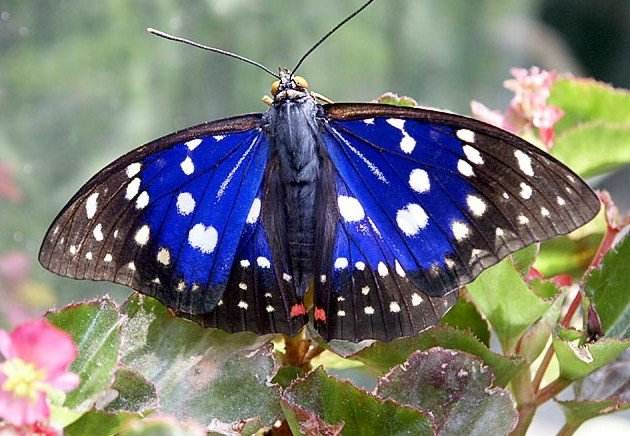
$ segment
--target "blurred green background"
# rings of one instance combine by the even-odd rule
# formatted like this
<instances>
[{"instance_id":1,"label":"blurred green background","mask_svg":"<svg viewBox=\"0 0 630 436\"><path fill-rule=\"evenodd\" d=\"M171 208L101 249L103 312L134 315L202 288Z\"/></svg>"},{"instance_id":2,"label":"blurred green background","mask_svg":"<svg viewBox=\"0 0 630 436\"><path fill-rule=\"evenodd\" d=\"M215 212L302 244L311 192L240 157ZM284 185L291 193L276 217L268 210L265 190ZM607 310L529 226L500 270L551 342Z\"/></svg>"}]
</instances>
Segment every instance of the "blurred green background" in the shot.
<instances>
[{"instance_id":1,"label":"blurred green background","mask_svg":"<svg viewBox=\"0 0 630 436\"><path fill-rule=\"evenodd\" d=\"M39 244L51 220L83 182L117 156L152 139L199 122L245 112L265 110L259 98L268 93L272 78L246 64L148 36L144 28L154 27L249 56L273 68L291 65L324 33L362 2L330 0L309 1L269 0L107 0L96 2L73 0L0 0L0 325L12 324L52 306L107 293L123 298L128 290L109 284L58 279L35 263ZM595 77L621 87L630 87L630 0L379 0L313 54L300 71L315 90L337 101L366 101L388 91L412 96L422 104L468 113L471 98L493 107L504 108L511 95L501 87L511 67L533 65Z\"/></svg>"}]
</instances>

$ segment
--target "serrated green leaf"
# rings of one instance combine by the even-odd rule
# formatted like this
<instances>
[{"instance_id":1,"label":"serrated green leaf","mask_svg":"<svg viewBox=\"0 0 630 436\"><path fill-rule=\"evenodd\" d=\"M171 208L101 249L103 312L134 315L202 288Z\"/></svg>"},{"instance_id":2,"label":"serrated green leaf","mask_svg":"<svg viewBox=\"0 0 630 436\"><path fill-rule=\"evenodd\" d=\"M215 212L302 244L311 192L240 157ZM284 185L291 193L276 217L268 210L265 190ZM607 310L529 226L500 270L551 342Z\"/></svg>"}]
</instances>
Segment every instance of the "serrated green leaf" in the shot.
<instances>
[{"instance_id":1,"label":"serrated green leaf","mask_svg":"<svg viewBox=\"0 0 630 436\"><path fill-rule=\"evenodd\" d=\"M105 297L95 301L72 305L66 307L58 311L50 312L47 317L51 323L64 330L70 334L78 347L78 357L69 369L80 376L81 382L78 388L68 394L64 405L74 410L83 411L89 410L105 389L112 383L120 344L120 319L117 307L109 298Z\"/></svg>"},{"instance_id":2,"label":"serrated green leaf","mask_svg":"<svg viewBox=\"0 0 630 436\"><path fill-rule=\"evenodd\" d=\"M354 435L412 434L417 435L433 435L431 420L424 413L417 409L399 404L391 400L383 400L365 392L347 382L340 381L327 375L320 366L302 379L295 381L282 395L283 408L292 418L289 422L295 434L303 433L306 426L335 425L343 424L343 434ZM309 434L320 434L321 432Z\"/></svg>"},{"instance_id":3,"label":"serrated green leaf","mask_svg":"<svg viewBox=\"0 0 630 436\"><path fill-rule=\"evenodd\" d=\"M522 333L548 309L549 304L541 299L528 289L523 279L509 259L506 259L485 271L472 283L466 286L476 306L493 327L502 346L505 351L511 351Z\"/></svg>"},{"instance_id":4,"label":"serrated green leaf","mask_svg":"<svg viewBox=\"0 0 630 436\"><path fill-rule=\"evenodd\" d=\"M630 238L626 237L616 248L608 252L604 258L600 268L591 272L585 284L586 293L593 303L600 317L606 337L626 338L630 337L630 293L627 286L630 282Z\"/></svg>"},{"instance_id":5,"label":"serrated green leaf","mask_svg":"<svg viewBox=\"0 0 630 436\"><path fill-rule=\"evenodd\" d=\"M230 334L220 330L201 327L193 322L173 316L166 307L153 298L134 295L128 300L123 309L128 318L122 329L121 363L126 367L141 374L156 387L159 399L159 412L181 419L192 420L205 426L214 420L229 424L258 416L266 423L272 423L281 413L279 401L279 388L268 383L276 372L270 336L259 337L251 333Z\"/></svg>"},{"instance_id":6,"label":"serrated green leaf","mask_svg":"<svg viewBox=\"0 0 630 436\"><path fill-rule=\"evenodd\" d=\"M457 302L447 313L442 319L440 324L456 328L460 330L472 332L484 345L489 346L490 334L488 323L482 317L473 303L466 301L460 296Z\"/></svg>"},{"instance_id":7,"label":"serrated green leaf","mask_svg":"<svg viewBox=\"0 0 630 436\"><path fill-rule=\"evenodd\" d=\"M383 375L393 367L406 361L409 355L418 350L425 350L438 346L445 348L464 351L479 357L490 367L497 378L496 382L497 386L505 386L509 381L521 368L524 362L521 358L509 357L494 353L478 340L468 333L452 328L444 326L438 326L427 330L416 336L402 338L388 342L376 342L372 345L362 350L349 358L362 362L378 374Z\"/></svg>"},{"instance_id":8,"label":"serrated green leaf","mask_svg":"<svg viewBox=\"0 0 630 436\"><path fill-rule=\"evenodd\" d=\"M557 136L552 151L553 155L583 177L591 177L609 172L630 163L630 121L626 124L614 124L604 121L593 121L566 130Z\"/></svg>"},{"instance_id":9,"label":"serrated green leaf","mask_svg":"<svg viewBox=\"0 0 630 436\"><path fill-rule=\"evenodd\" d=\"M103 408L109 412L117 412L121 411L146 413L153 410L157 409L158 405L157 393L154 385L145 379L141 374L125 368L119 368L115 374L115 379L111 388L115 393L115 398Z\"/></svg>"},{"instance_id":10,"label":"serrated green leaf","mask_svg":"<svg viewBox=\"0 0 630 436\"><path fill-rule=\"evenodd\" d=\"M380 380L375 392L380 397L387 398L431 412L435 426L440 435L470 435L507 434L512 431L517 421L517 415L511 395L504 389L492 387L494 376L479 358L465 353L436 347L426 351L413 353L405 363L394 368Z\"/></svg>"},{"instance_id":11,"label":"serrated green leaf","mask_svg":"<svg viewBox=\"0 0 630 436\"><path fill-rule=\"evenodd\" d=\"M567 380L576 380L581 379L603 366L612 362L624 352L630 345L630 340L620 340L605 337L592 344L579 345L579 341L565 341L555 336L553 340L553 345L559 365L560 377Z\"/></svg>"},{"instance_id":12,"label":"serrated green leaf","mask_svg":"<svg viewBox=\"0 0 630 436\"><path fill-rule=\"evenodd\" d=\"M586 79L565 78L555 82L552 88L549 103L561 107L565 114L555 127L557 132L561 133L580 124L593 121L603 121L611 123L630 123L630 93L625 90L613 88L606 84L592 80Z\"/></svg>"}]
</instances>

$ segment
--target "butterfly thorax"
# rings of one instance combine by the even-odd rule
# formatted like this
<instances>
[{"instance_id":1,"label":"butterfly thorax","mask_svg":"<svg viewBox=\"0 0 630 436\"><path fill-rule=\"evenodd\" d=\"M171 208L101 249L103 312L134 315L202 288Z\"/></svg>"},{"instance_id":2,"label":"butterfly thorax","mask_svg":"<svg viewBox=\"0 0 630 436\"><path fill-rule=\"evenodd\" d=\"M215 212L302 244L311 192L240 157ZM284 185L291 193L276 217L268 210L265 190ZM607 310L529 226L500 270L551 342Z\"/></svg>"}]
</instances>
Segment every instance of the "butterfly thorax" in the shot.
<instances>
[{"instance_id":1,"label":"butterfly thorax","mask_svg":"<svg viewBox=\"0 0 630 436\"><path fill-rule=\"evenodd\" d=\"M273 163L267 176L269 190L265 194L263 202L276 210L276 220L272 223L266 223L267 231L273 235L272 250L279 253L279 258L286 259L283 272L291 275L298 292L305 291L313 275L313 266L317 224L316 209L321 169L318 117L321 107L305 90L290 88L277 93L273 104L264 116L266 132L271 144L270 158Z\"/></svg>"}]
</instances>

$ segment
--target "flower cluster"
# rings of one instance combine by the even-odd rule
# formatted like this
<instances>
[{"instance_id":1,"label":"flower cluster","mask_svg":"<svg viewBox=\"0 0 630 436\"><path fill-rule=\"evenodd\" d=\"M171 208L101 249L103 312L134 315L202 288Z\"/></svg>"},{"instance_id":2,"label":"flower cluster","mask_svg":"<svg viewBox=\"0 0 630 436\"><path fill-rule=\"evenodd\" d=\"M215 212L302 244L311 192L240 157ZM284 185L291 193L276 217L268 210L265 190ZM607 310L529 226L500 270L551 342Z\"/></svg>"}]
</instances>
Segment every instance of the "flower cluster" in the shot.
<instances>
[{"instance_id":1,"label":"flower cluster","mask_svg":"<svg viewBox=\"0 0 630 436\"><path fill-rule=\"evenodd\" d=\"M530 69L514 68L510 71L514 78L504 81L504 87L512 91L514 95L507 110L503 113L491 109L476 101L471 101L471 109L474 116L481 120L518 134L522 134L532 129L537 129L539 137L547 148L552 148L554 137L554 126L564 115L563 110L548 103L551 87L557 77L556 72L543 70L537 67L531 67Z\"/></svg>"},{"instance_id":2,"label":"flower cluster","mask_svg":"<svg viewBox=\"0 0 630 436\"><path fill-rule=\"evenodd\" d=\"M77 355L77 349L70 336L52 325L47 320L34 320L16 327L10 334L0 329L0 352L5 360L0 365L0 416L5 422L14 426L19 430L30 429L31 433L38 427L37 433L42 433L50 417L50 395L60 391L67 392L77 387L79 383L79 376L67 370ZM25 433L21 430L18 434Z\"/></svg>"}]
</instances>

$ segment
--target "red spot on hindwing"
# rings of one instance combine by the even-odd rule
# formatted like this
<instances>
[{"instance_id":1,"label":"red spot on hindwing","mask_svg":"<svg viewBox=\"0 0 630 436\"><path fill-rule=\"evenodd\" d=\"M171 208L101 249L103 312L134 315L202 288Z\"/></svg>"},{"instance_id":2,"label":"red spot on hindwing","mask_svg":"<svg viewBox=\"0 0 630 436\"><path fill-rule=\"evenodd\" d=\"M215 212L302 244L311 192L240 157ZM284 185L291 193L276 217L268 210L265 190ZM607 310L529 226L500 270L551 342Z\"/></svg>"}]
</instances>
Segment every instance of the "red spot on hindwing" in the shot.
<instances>
[{"instance_id":1,"label":"red spot on hindwing","mask_svg":"<svg viewBox=\"0 0 630 436\"><path fill-rule=\"evenodd\" d=\"M306 315L306 311L305 306L301 303L297 303L299 304L294 304L291 308L290 313L290 317L292 318Z\"/></svg>"},{"instance_id":2,"label":"red spot on hindwing","mask_svg":"<svg viewBox=\"0 0 630 436\"><path fill-rule=\"evenodd\" d=\"M322 308L315 308L314 315L315 320L317 321L326 322L326 313L324 309Z\"/></svg>"}]
</instances>

